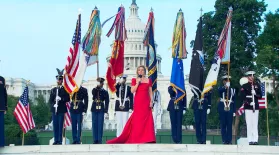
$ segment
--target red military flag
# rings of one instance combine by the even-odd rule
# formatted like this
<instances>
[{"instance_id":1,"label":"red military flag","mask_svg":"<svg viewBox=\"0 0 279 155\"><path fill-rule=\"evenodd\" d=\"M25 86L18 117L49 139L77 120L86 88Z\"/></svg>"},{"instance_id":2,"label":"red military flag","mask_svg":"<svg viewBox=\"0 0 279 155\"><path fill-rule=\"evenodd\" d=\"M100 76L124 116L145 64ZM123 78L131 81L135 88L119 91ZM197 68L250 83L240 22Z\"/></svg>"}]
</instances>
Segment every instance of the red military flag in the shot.
<instances>
[{"instance_id":1,"label":"red military flag","mask_svg":"<svg viewBox=\"0 0 279 155\"><path fill-rule=\"evenodd\" d=\"M113 45L112 52L110 60L108 64L108 68L107 70L106 77L108 85L108 89L109 88L111 92L115 92L116 90L115 86L116 82L116 77L120 76L123 74L124 70L124 42L126 38L125 19L125 10L123 6L122 6L118 8L118 12L116 15L115 20L111 28L107 34L108 38L109 37L114 29L115 29L115 40Z\"/></svg>"}]
</instances>

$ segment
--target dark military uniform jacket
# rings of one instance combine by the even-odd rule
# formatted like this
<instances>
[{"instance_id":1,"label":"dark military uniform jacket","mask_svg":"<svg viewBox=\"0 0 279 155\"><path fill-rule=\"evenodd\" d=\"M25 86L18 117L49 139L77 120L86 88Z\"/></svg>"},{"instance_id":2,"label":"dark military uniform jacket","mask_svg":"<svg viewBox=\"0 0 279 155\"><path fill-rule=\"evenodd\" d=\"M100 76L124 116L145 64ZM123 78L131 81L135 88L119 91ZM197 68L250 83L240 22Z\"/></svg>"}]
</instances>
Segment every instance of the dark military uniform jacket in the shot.
<instances>
[{"instance_id":1,"label":"dark military uniform jacket","mask_svg":"<svg viewBox=\"0 0 279 155\"><path fill-rule=\"evenodd\" d=\"M115 105L115 111L130 111L128 110L133 109L133 94L131 92L131 87L124 84L126 85L117 84L116 87L116 95L117 97ZM127 86L127 90L126 91L126 86ZM123 105L120 105L121 104Z\"/></svg>"},{"instance_id":2,"label":"dark military uniform jacket","mask_svg":"<svg viewBox=\"0 0 279 155\"><path fill-rule=\"evenodd\" d=\"M241 100L243 101L244 105L244 109L246 109L253 110L253 106L252 106L249 104L253 101L252 97L248 97L253 95L251 95L252 93L252 83L250 82L247 83L242 85L241 90ZM260 109L259 108L259 106L258 99L262 98L261 89L260 85L257 81L257 83L254 83L253 86L256 93L256 95L254 95L255 109L256 110Z\"/></svg>"},{"instance_id":3,"label":"dark military uniform jacket","mask_svg":"<svg viewBox=\"0 0 279 155\"><path fill-rule=\"evenodd\" d=\"M82 87L80 87L78 91L79 92L74 93L72 97L72 99L70 111L72 113L80 114L84 112L86 113L88 108L88 92L86 88Z\"/></svg>"},{"instance_id":4,"label":"dark military uniform jacket","mask_svg":"<svg viewBox=\"0 0 279 155\"><path fill-rule=\"evenodd\" d=\"M218 89L220 100L219 104L218 105L218 112L226 111L223 109L225 109L225 105L226 104L227 107L229 103L230 100L230 106L229 111L233 113L237 112L236 111L236 109L235 104L236 106L235 99L237 97L235 97L237 93L236 92L234 88L229 87L229 97L227 97L228 95L227 88L224 86L220 87ZM224 101L225 103L224 105Z\"/></svg>"},{"instance_id":5,"label":"dark military uniform jacket","mask_svg":"<svg viewBox=\"0 0 279 155\"><path fill-rule=\"evenodd\" d=\"M109 101L109 97L108 93L105 89L101 88L99 88L98 86L95 88L93 88L92 93L93 97L93 101L91 109L91 112L102 112L107 113L108 111Z\"/></svg>"},{"instance_id":6,"label":"dark military uniform jacket","mask_svg":"<svg viewBox=\"0 0 279 155\"><path fill-rule=\"evenodd\" d=\"M0 111L7 111L7 96L6 85L5 80L1 75L0 78Z\"/></svg>"},{"instance_id":7,"label":"dark military uniform jacket","mask_svg":"<svg viewBox=\"0 0 279 155\"><path fill-rule=\"evenodd\" d=\"M70 97L68 93L66 91L63 86L58 86L58 96L62 99L58 102L57 113L66 113L67 111L66 102L69 102L70 101ZM50 95L49 102L51 106L51 112L55 112L55 108L53 107L55 104L56 103L57 87L55 87L51 89Z\"/></svg>"},{"instance_id":8,"label":"dark military uniform jacket","mask_svg":"<svg viewBox=\"0 0 279 155\"><path fill-rule=\"evenodd\" d=\"M210 91L208 92L204 95L204 100L200 101L202 102L200 103L198 98L196 94L194 95L194 99L192 105L192 109L195 110L202 110L207 111L207 109L211 109L211 94L212 92Z\"/></svg>"},{"instance_id":9,"label":"dark military uniform jacket","mask_svg":"<svg viewBox=\"0 0 279 155\"><path fill-rule=\"evenodd\" d=\"M176 97L176 93L171 85L170 87L169 85L168 90L170 96L170 100L167 108L168 111L181 110L186 110L187 102L186 94L184 98L180 100L177 104L178 107L176 107L174 101L175 103Z\"/></svg>"}]
</instances>

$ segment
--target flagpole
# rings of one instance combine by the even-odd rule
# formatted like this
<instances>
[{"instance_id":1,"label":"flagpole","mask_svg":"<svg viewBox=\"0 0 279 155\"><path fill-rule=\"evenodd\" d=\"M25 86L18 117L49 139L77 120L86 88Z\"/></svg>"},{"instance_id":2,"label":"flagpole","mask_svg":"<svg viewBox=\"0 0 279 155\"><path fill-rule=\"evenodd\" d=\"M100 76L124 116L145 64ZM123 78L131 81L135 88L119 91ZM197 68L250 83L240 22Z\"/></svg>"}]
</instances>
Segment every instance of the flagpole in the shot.
<instances>
[{"instance_id":1,"label":"flagpole","mask_svg":"<svg viewBox=\"0 0 279 155\"><path fill-rule=\"evenodd\" d=\"M266 114L267 128L267 137L268 147L270 145L270 141L269 128L269 121L268 108L267 95L266 96ZM265 87L265 89L266 89L266 88Z\"/></svg>"},{"instance_id":2,"label":"flagpole","mask_svg":"<svg viewBox=\"0 0 279 155\"><path fill-rule=\"evenodd\" d=\"M99 78L99 56L97 54L97 78Z\"/></svg>"},{"instance_id":3,"label":"flagpole","mask_svg":"<svg viewBox=\"0 0 279 155\"><path fill-rule=\"evenodd\" d=\"M22 142L22 147L24 144L24 135L25 135L23 131Z\"/></svg>"}]
</instances>

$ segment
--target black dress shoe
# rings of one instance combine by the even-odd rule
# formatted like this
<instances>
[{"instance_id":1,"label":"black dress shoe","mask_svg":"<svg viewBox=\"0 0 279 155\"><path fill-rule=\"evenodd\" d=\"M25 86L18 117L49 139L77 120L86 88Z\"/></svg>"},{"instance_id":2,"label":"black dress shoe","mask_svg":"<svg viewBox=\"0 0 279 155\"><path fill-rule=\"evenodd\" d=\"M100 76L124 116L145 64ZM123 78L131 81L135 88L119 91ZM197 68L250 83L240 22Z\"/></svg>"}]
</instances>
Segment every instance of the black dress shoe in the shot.
<instances>
[{"instance_id":1,"label":"black dress shoe","mask_svg":"<svg viewBox=\"0 0 279 155\"><path fill-rule=\"evenodd\" d=\"M93 144L98 144L98 141L94 141Z\"/></svg>"},{"instance_id":2,"label":"black dress shoe","mask_svg":"<svg viewBox=\"0 0 279 155\"><path fill-rule=\"evenodd\" d=\"M254 143L253 142L249 142L249 145L254 145Z\"/></svg>"},{"instance_id":3,"label":"black dress shoe","mask_svg":"<svg viewBox=\"0 0 279 155\"><path fill-rule=\"evenodd\" d=\"M81 144L81 142L76 142L76 144Z\"/></svg>"},{"instance_id":4,"label":"black dress shoe","mask_svg":"<svg viewBox=\"0 0 279 155\"><path fill-rule=\"evenodd\" d=\"M258 145L258 142L254 142L253 145Z\"/></svg>"},{"instance_id":5,"label":"black dress shoe","mask_svg":"<svg viewBox=\"0 0 279 155\"><path fill-rule=\"evenodd\" d=\"M77 144L77 142L75 141L71 144Z\"/></svg>"},{"instance_id":6,"label":"black dress shoe","mask_svg":"<svg viewBox=\"0 0 279 155\"><path fill-rule=\"evenodd\" d=\"M197 142L197 144L202 144L199 142Z\"/></svg>"},{"instance_id":7,"label":"black dress shoe","mask_svg":"<svg viewBox=\"0 0 279 155\"><path fill-rule=\"evenodd\" d=\"M53 145L57 145L57 142L54 142Z\"/></svg>"}]
</instances>

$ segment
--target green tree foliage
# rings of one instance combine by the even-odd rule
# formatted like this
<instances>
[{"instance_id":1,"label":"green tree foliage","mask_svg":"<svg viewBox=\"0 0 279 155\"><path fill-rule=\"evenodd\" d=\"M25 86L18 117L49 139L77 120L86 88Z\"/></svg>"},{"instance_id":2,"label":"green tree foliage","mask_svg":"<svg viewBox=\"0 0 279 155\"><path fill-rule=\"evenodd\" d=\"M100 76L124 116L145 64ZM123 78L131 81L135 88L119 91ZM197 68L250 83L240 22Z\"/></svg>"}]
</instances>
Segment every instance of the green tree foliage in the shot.
<instances>
[{"instance_id":1,"label":"green tree foliage","mask_svg":"<svg viewBox=\"0 0 279 155\"><path fill-rule=\"evenodd\" d=\"M50 122L51 114L50 109L48 108L50 108L45 101L45 98L41 95L39 95L38 98L34 99L37 101L35 101L36 105L33 106L32 111L32 112L36 126L37 129L44 129L45 125L49 123Z\"/></svg>"},{"instance_id":2,"label":"green tree foliage","mask_svg":"<svg viewBox=\"0 0 279 155\"><path fill-rule=\"evenodd\" d=\"M276 10L274 14L270 12L265 16L265 20L266 22L263 33L262 32L257 40L256 39L257 45L257 54L258 54L256 59L258 70L262 75L263 77L267 77L271 79L272 79L273 95L276 101L277 105L277 110L279 110L279 96L278 92L279 86L278 80L279 82L279 9L277 10Z\"/></svg>"}]
</instances>

